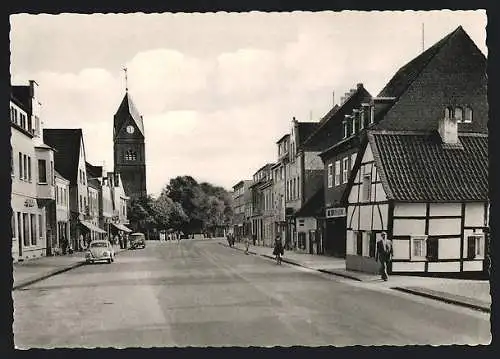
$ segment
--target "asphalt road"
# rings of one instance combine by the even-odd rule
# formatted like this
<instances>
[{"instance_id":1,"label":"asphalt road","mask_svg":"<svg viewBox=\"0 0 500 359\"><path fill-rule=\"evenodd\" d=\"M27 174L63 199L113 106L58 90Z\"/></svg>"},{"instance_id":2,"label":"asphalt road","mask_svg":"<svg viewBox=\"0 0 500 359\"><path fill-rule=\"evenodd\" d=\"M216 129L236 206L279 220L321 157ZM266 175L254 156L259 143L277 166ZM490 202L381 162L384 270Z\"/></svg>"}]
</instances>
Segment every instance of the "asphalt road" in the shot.
<instances>
[{"instance_id":1,"label":"asphalt road","mask_svg":"<svg viewBox=\"0 0 500 359\"><path fill-rule=\"evenodd\" d=\"M14 292L14 341L17 348L88 347L229 346L242 346L395 345L424 344L487 344L491 341L489 314L483 313L390 290L374 290L338 278L288 265L278 266L272 261L222 246L215 241L198 241L184 240L180 243L149 243L145 250L128 251L119 255L113 264L86 265L50 278Z\"/></svg>"}]
</instances>

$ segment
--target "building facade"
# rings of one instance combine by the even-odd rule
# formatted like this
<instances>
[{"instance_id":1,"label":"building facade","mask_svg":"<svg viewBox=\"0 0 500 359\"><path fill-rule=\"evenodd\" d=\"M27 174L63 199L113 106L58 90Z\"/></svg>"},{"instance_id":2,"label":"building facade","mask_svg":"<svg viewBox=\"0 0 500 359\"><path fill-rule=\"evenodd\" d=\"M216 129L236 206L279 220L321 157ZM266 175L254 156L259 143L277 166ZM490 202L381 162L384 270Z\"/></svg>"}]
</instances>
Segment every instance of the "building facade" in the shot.
<instances>
[{"instance_id":1,"label":"building facade","mask_svg":"<svg viewBox=\"0 0 500 359\"><path fill-rule=\"evenodd\" d=\"M486 58L462 28L458 28L398 70L392 78L377 96L371 100L369 104L362 102L360 110L346 115L341 128L336 129L343 139L320 153L326 169L324 181L326 190L325 195L326 210L325 217L334 217L326 221L333 225L327 225L328 238L331 243L334 253L342 254L345 250L342 243L345 238L342 234L346 219L346 193L345 176L349 177L349 171L368 129L403 130L437 130L445 111L457 117L458 132L465 132L487 133L488 110L487 97Z\"/></svg>"},{"instance_id":2,"label":"building facade","mask_svg":"<svg viewBox=\"0 0 500 359\"><path fill-rule=\"evenodd\" d=\"M142 197L147 195L146 184L146 170L145 135L143 119L137 110L128 92L127 91L114 117L113 135L114 167L114 172L120 174L125 192L132 198Z\"/></svg>"},{"instance_id":3,"label":"building facade","mask_svg":"<svg viewBox=\"0 0 500 359\"><path fill-rule=\"evenodd\" d=\"M242 180L233 186L232 198L233 214L233 234L237 240L241 240L242 238L251 234L251 225L250 218L252 211L252 200L251 202L252 194L250 188L252 181L250 180Z\"/></svg>"},{"instance_id":4,"label":"building facade","mask_svg":"<svg viewBox=\"0 0 500 359\"><path fill-rule=\"evenodd\" d=\"M347 182L359 148L359 140L363 130L373 125L369 117L369 104L371 100L371 95L364 87L361 82L343 96L339 105L335 105L325 116L317 130L307 139L303 147L311 151L320 151L317 156L321 159L323 166L322 188L325 198L316 203L322 202L321 215L317 217L317 229L321 234L322 246L325 253L341 257L345 257L345 241L346 211L345 204L341 200L344 194ZM311 208L315 212L320 208Z\"/></svg>"},{"instance_id":5,"label":"building facade","mask_svg":"<svg viewBox=\"0 0 500 359\"><path fill-rule=\"evenodd\" d=\"M99 229L86 220L88 203L89 203L88 180L86 165L86 157L82 129L45 129L43 134L45 142L56 149L55 160L55 169L66 179L70 180L69 194L70 220L70 245L75 250L83 250L85 243L90 240L92 230L97 231Z\"/></svg>"},{"instance_id":6,"label":"building facade","mask_svg":"<svg viewBox=\"0 0 500 359\"><path fill-rule=\"evenodd\" d=\"M296 215L306 201L314 195L322 183L323 164L315 151L305 151L302 146L306 139L315 131L319 124L318 122L300 122L293 118L290 131L288 160L285 166L285 216L287 224L285 243L286 247L303 252L307 252L307 246L303 235L297 231Z\"/></svg>"},{"instance_id":7,"label":"building facade","mask_svg":"<svg viewBox=\"0 0 500 359\"><path fill-rule=\"evenodd\" d=\"M10 108L11 142L11 167L12 185L11 196L12 218L11 223L13 236L12 241L12 257L15 262L43 256L50 254L47 244L47 238L52 238L54 227L48 216L55 201L54 156L54 152L52 148L43 143L40 116L40 104L37 98L37 83L31 80L28 86L13 86L11 90Z\"/></svg>"},{"instance_id":8,"label":"building facade","mask_svg":"<svg viewBox=\"0 0 500 359\"><path fill-rule=\"evenodd\" d=\"M394 253L392 263L392 273L486 273L490 265L486 261L489 253L488 228L489 223L488 176L488 143L486 134L470 133L458 134L456 119L444 117L438 131L369 131L366 147L360 154L350 179L347 212L346 269L377 273L380 264L376 262L376 242L381 231L385 231L393 243Z\"/></svg>"},{"instance_id":9,"label":"building facade","mask_svg":"<svg viewBox=\"0 0 500 359\"><path fill-rule=\"evenodd\" d=\"M70 181L66 179L55 170L56 196L56 212L57 232L56 241L52 247L55 253L62 253L64 248L69 244L70 232L70 212L69 199Z\"/></svg>"}]
</instances>

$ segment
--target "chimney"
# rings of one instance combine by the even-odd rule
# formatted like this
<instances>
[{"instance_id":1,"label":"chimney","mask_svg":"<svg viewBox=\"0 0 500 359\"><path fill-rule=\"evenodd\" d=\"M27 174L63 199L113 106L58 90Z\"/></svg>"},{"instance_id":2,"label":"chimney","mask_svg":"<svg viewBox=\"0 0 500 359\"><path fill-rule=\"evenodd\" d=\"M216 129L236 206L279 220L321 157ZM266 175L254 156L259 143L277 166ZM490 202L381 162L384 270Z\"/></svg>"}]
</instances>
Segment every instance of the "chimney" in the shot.
<instances>
[{"instance_id":1,"label":"chimney","mask_svg":"<svg viewBox=\"0 0 500 359\"><path fill-rule=\"evenodd\" d=\"M444 144L458 144L458 129L457 120L454 115L450 117L444 116L439 120L438 131Z\"/></svg>"},{"instance_id":2,"label":"chimney","mask_svg":"<svg viewBox=\"0 0 500 359\"><path fill-rule=\"evenodd\" d=\"M357 91L358 90L363 88L363 83L358 83L356 87L357 87Z\"/></svg>"}]
</instances>

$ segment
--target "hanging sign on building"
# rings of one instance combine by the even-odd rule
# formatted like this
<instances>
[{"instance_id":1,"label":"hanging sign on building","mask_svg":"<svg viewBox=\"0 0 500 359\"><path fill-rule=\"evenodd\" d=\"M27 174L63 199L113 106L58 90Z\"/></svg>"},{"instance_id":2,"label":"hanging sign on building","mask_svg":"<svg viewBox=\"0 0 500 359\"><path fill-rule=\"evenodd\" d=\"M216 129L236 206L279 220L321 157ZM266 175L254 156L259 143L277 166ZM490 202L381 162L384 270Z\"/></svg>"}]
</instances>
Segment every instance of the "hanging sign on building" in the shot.
<instances>
[{"instance_id":1,"label":"hanging sign on building","mask_svg":"<svg viewBox=\"0 0 500 359\"><path fill-rule=\"evenodd\" d=\"M326 209L326 218L332 218L341 217L345 217L346 215L346 211L345 207L340 207L336 208L330 208Z\"/></svg>"}]
</instances>

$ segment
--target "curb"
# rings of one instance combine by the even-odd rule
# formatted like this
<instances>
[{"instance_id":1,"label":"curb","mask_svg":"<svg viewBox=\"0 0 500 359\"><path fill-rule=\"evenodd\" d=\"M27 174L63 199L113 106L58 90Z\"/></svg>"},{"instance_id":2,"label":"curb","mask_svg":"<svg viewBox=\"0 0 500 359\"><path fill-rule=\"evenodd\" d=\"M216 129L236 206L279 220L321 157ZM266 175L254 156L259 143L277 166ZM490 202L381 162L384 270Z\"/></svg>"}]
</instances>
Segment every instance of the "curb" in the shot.
<instances>
[{"instance_id":1,"label":"curb","mask_svg":"<svg viewBox=\"0 0 500 359\"><path fill-rule=\"evenodd\" d=\"M484 312L491 313L491 308L483 305L471 303L448 297L441 296L434 294L420 291L409 288L401 287L393 287L391 289L411 294L428 298L454 305L466 307L472 309Z\"/></svg>"},{"instance_id":2,"label":"curb","mask_svg":"<svg viewBox=\"0 0 500 359\"><path fill-rule=\"evenodd\" d=\"M334 272L324 269L318 269L317 271L327 274L333 275L349 279L361 282L365 282L363 280L357 277L347 274Z\"/></svg>"},{"instance_id":3,"label":"curb","mask_svg":"<svg viewBox=\"0 0 500 359\"><path fill-rule=\"evenodd\" d=\"M68 266L54 270L43 275L42 276L26 280L18 284L13 286L12 291L17 290L19 289L48 278L65 272L70 270L84 265L85 264L85 260L84 260L77 262Z\"/></svg>"},{"instance_id":4,"label":"curb","mask_svg":"<svg viewBox=\"0 0 500 359\"><path fill-rule=\"evenodd\" d=\"M82 260L67 266L53 270L54 271L47 272L39 277L28 279L17 284L12 286L12 291L14 291L30 285L38 282L48 278L68 271L77 268L86 264L86 260ZM125 249L115 252L115 256L116 255L128 250L129 249Z\"/></svg>"}]
</instances>

